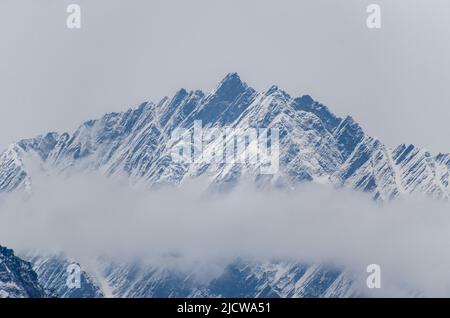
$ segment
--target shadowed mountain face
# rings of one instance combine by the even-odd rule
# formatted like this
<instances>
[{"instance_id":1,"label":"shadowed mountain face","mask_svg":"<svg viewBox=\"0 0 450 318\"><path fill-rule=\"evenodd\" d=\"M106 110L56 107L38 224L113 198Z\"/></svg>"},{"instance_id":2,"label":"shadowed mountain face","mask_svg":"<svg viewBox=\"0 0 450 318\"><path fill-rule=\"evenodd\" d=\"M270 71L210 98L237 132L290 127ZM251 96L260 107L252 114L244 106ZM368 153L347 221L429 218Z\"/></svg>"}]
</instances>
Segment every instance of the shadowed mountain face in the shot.
<instances>
[{"instance_id":1,"label":"shadowed mountain face","mask_svg":"<svg viewBox=\"0 0 450 318\"><path fill-rule=\"evenodd\" d=\"M33 172L36 168L44 172L72 174L82 171L98 171L112 178L128 178L133 184L138 182L154 186L168 184L180 184L187 180L203 176L213 185L234 186L243 176L259 185L291 188L305 182L329 183L371 193L376 200L389 200L398 196L418 193L440 198L449 198L450 154L434 155L413 145L401 145L394 149L385 146L381 141L367 135L357 122L349 116L341 118L308 95L295 98L274 85L264 92L257 92L242 81L234 72L226 76L211 93L181 90L170 98L166 97L157 103L147 102L121 113L109 113L98 119L85 122L74 133L50 133L13 144L0 154L0 193L30 190L34 183ZM162 268L137 264L124 264L98 260L95 271L84 269L83 290L74 291L66 289L64 275L68 260L63 257L46 257L37 255L30 257L42 285L53 291L60 297L192 297L215 296L242 297L343 297L361 295L355 289L350 275L339 269L316 265L277 261L258 263L240 260L228 265L223 272L212 281L200 283L192 279L192 273L181 273ZM257 128L277 128L280 133L279 172L261 177L258 164L210 165L206 163L180 163L173 160L171 154L174 146L171 135L175 128L191 128L200 119L204 127ZM215 146L211 143L205 146L204 151L208 152Z\"/></svg>"},{"instance_id":2,"label":"shadowed mountain face","mask_svg":"<svg viewBox=\"0 0 450 318\"><path fill-rule=\"evenodd\" d=\"M46 297L46 294L43 288L39 284L37 275L32 268L31 264L15 256L13 250L0 246L0 298L39 298Z\"/></svg>"}]
</instances>

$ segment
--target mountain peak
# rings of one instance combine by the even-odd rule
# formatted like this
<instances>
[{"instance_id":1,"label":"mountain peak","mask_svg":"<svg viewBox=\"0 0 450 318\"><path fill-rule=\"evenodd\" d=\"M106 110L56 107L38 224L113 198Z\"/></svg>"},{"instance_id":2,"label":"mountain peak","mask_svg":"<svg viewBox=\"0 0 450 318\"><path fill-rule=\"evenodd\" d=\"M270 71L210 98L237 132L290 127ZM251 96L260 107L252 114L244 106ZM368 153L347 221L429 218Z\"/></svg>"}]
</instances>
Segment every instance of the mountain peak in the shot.
<instances>
[{"instance_id":1,"label":"mountain peak","mask_svg":"<svg viewBox=\"0 0 450 318\"><path fill-rule=\"evenodd\" d=\"M309 95L304 95L300 97L294 99L294 107L295 109L313 113L319 117L325 125L330 132L334 131L341 122L341 118L338 117L334 114L325 106L317 102Z\"/></svg>"},{"instance_id":2,"label":"mountain peak","mask_svg":"<svg viewBox=\"0 0 450 318\"><path fill-rule=\"evenodd\" d=\"M276 85L272 85L266 92L265 95L268 96L277 96L282 98L285 100L287 100L291 98L289 94L283 90L281 89Z\"/></svg>"},{"instance_id":3,"label":"mountain peak","mask_svg":"<svg viewBox=\"0 0 450 318\"><path fill-rule=\"evenodd\" d=\"M222 99L227 100L233 100L237 96L246 90L248 87L240 78L240 76L236 73L228 73L224 78L218 85L216 89L212 92L217 95Z\"/></svg>"},{"instance_id":4,"label":"mountain peak","mask_svg":"<svg viewBox=\"0 0 450 318\"><path fill-rule=\"evenodd\" d=\"M236 72L230 72L225 76L221 82L221 83L231 81L240 82L242 83L241 79L238 73Z\"/></svg>"},{"instance_id":5,"label":"mountain peak","mask_svg":"<svg viewBox=\"0 0 450 318\"><path fill-rule=\"evenodd\" d=\"M296 99L296 100L300 106L308 106L313 104L314 102L313 98L309 95L304 95L301 97Z\"/></svg>"}]
</instances>

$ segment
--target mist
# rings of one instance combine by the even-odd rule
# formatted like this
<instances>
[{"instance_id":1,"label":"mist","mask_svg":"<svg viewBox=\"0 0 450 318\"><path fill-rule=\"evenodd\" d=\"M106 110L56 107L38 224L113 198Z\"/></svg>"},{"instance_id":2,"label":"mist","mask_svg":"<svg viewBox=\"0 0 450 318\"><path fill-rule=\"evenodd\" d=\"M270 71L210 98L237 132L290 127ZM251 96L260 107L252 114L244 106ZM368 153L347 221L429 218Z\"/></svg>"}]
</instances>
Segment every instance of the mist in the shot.
<instances>
[{"instance_id":1,"label":"mist","mask_svg":"<svg viewBox=\"0 0 450 318\"><path fill-rule=\"evenodd\" d=\"M369 195L323 185L305 184L294 190L258 189L245 181L228 194L210 193L205 180L188 181L179 186L156 189L134 186L95 174L83 174L75 177L43 177L35 183L30 194L16 193L0 197L0 243L18 250L37 250L47 253L63 252L78 260L94 259L101 256L124 260L137 257L154 264L184 268L195 266L223 266L239 257L258 260L286 259L311 264L331 264L344 268L362 279L367 276L366 266L373 263L380 264L382 271L383 287L379 294L385 296L398 295L399 290L414 291L424 296L450 296L450 255L447 251L450 245L450 211L448 202L434 201L425 197L404 197L388 203L374 202Z\"/></svg>"}]
</instances>

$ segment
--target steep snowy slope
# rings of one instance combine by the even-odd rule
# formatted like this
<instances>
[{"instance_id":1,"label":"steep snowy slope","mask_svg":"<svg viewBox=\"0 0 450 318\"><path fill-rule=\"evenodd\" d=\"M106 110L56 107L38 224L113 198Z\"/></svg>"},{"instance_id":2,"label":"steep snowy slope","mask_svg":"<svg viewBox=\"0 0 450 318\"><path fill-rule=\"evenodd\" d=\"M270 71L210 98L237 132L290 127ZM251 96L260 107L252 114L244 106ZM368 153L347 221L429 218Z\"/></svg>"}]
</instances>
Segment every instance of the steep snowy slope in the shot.
<instances>
[{"instance_id":1,"label":"steep snowy slope","mask_svg":"<svg viewBox=\"0 0 450 318\"><path fill-rule=\"evenodd\" d=\"M34 256L26 255L22 258L28 259L33 266L34 271L37 272L39 284L54 295L64 298L98 298L105 297L98 283L85 271L81 268L80 279L80 288L74 287L69 287L67 283L68 276L68 272L67 270L70 264L76 263L68 260L60 255L56 256L44 256L36 255Z\"/></svg>"},{"instance_id":2,"label":"steep snowy slope","mask_svg":"<svg viewBox=\"0 0 450 318\"><path fill-rule=\"evenodd\" d=\"M35 298L39 298L46 297L46 293L41 285L39 285L37 275L33 270L30 263L23 260L14 255L14 252L10 249L0 246L0 298L26 298L30 297Z\"/></svg>"},{"instance_id":3,"label":"steep snowy slope","mask_svg":"<svg viewBox=\"0 0 450 318\"><path fill-rule=\"evenodd\" d=\"M198 272L172 269L145 264L141 262L128 263L111 261L104 258L98 258L94 269L90 269L95 273L96 279L102 282L101 287L93 282L84 271L80 289L68 290L65 276L65 269L68 262L61 257L53 257L47 258L35 257L32 261L42 283L58 297L129 297L133 298L150 297L162 298L171 297L254 297L259 298L276 297L341 297L364 296L363 292L357 289L351 274L330 266L301 264L296 262L276 261L258 262L239 259L226 266L221 273L208 279L198 276Z\"/></svg>"}]
</instances>

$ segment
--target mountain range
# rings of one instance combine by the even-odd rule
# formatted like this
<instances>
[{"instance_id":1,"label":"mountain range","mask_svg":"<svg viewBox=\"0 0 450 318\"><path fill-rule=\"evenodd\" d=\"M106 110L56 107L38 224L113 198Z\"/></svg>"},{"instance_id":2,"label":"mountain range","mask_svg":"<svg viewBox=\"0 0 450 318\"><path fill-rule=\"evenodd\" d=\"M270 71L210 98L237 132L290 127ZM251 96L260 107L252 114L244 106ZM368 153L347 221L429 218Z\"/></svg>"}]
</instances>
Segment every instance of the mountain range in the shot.
<instances>
[{"instance_id":1,"label":"mountain range","mask_svg":"<svg viewBox=\"0 0 450 318\"><path fill-rule=\"evenodd\" d=\"M332 113L330 109L308 95L293 97L275 85L263 92L258 92L241 80L238 74L230 73L210 92L179 90L173 97L165 97L156 103L146 101L134 109L107 114L99 119L86 121L73 133L50 133L16 142L0 153L0 192L4 195L17 191L32 191L35 180L32 173L37 169L46 173L70 175L82 171L96 171L112 178L126 178L135 184L144 184L149 186L178 185L201 176L206 177L212 187L221 190L232 188L244 177L262 187L293 188L306 182L333 185L370 193L375 200L388 201L403 195L425 194L441 200L449 198L450 153L433 154L426 150L406 143L391 149L379 140L366 134L361 126L350 116L342 118ZM260 263L238 260L228 266L222 274L211 281L201 284L190 280L190 273L177 273L166 269L140 264L115 264L99 259L97 273L83 272L84 289L76 291L65 289L65 267L69 260L61 256L23 255L32 263L42 287L61 297L166 297L181 296L192 297L215 296L264 297L344 297L358 295L350 275L343 270L320 265L275 261ZM257 128L278 128L280 147L279 171L272 175L260 175L258 164L242 163L220 164L177 162L170 156L175 143L170 134L178 128L192 129L193 123L199 119L205 127L227 127L240 129ZM213 147L212 143L205 146L204 152Z\"/></svg>"}]
</instances>

